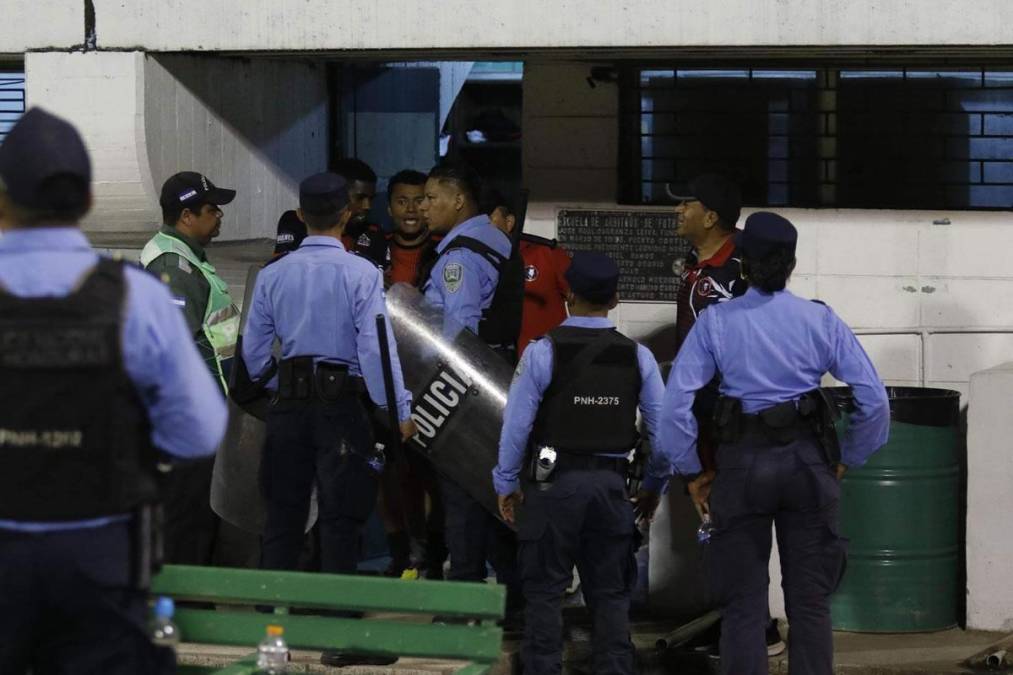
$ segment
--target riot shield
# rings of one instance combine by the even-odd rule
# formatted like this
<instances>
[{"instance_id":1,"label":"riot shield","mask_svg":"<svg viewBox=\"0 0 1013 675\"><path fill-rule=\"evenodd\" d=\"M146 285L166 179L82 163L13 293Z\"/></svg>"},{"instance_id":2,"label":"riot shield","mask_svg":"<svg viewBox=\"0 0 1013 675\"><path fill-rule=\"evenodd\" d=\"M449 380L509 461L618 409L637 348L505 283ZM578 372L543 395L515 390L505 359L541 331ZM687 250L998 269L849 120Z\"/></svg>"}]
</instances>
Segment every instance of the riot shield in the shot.
<instances>
[{"instance_id":1,"label":"riot shield","mask_svg":"<svg viewBox=\"0 0 1013 675\"><path fill-rule=\"evenodd\" d=\"M241 529L258 535L262 533L265 520L265 507L260 484L259 475L266 434L266 426L264 422L241 408L230 398L227 402L229 418L224 440L217 453L213 470L210 501L212 509L224 520ZM247 313L257 276L262 266L253 264L248 271L241 317L240 335L245 328ZM317 518L317 503L314 494L306 527L307 532Z\"/></svg>"},{"instance_id":2,"label":"riot shield","mask_svg":"<svg viewBox=\"0 0 1013 675\"><path fill-rule=\"evenodd\" d=\"M423 453L439 472L463 488L489 511L498 517L497 499L492 483L491 473L498 460L498 448L507 396L512 377L512 368L474 333L444 320L443 311L428 304L418 290L408 284L395 284L387 293L386 304L394 332L406 388L413 393L412 416L419 430L409 446Z\"/></svg>"}]
</instances>

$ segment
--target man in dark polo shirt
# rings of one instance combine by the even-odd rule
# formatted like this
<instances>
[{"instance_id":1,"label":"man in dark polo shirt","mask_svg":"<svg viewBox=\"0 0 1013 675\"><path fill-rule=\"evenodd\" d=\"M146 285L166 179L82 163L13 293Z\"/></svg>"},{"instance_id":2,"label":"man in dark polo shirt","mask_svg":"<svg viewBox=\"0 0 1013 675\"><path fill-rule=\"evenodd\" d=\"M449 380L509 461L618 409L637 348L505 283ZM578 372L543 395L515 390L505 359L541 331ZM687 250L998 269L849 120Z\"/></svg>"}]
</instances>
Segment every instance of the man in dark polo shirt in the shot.
<instances>
[{"instance_id":1,"label":"man in dark polo shirt","mask_svg":"<svg viewBox=\"0 0 1013 675\"><path fill-rule=\"evenodd\" d=\"M735 248L736 225L741 211L741 193L738 185L719 174L704 174L695 178L676 194L669 190L669 195L676 200L677 233L692 245L693 251L686 260L677 301L676 340L677 353L701 313L712 305L743 295L749 286L742 276L741 259ZM717 378L696 395L694 414L698 423L698 450L704 470L715 470L715 445L713 438L713 411L718 395L718 383ZM776 621L770 620L767 632L768 654L772 656L782 653L786 648L778 632Z\"/></svg>"}]
</instances>

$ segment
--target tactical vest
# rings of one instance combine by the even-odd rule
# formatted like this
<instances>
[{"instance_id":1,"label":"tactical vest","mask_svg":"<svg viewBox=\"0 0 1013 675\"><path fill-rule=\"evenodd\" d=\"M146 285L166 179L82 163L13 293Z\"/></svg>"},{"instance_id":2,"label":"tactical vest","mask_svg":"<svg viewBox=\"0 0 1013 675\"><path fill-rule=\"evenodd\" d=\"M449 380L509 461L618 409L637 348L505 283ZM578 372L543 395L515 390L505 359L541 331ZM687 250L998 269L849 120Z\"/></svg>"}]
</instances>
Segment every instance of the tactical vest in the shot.
<instances>
[{"instance_id":1,"label":"tactical vest","mask_svg":"<svg viewBox=\"0 0 1013 675\"><path fill-rule=\"evenodd\" d=\"M74 292L64 297L18 298L0 289L0 455L4 460L0 478L0 519L35 522L78 520L125 513L156 498L155 465L147 414L124 367L121 347L125 297L123 264L102 258Z\"/></svg>"},{"instance_id":2,"label":"tactical vest","mask_svg":"<svg viewBox=\"0 0 1013 675\"><path fill-rule=\"evenodd\" d=\"M585 328L570 326L560 326L546 333L553 346L553 367L552 380L544 395L536 417L532 438L536 443L572 453L626 453L635 446L638 438L636 423L641 381L636 343L611 328Z\"/></svg>"},{"instance_id":3,"label":"tactical vest","mask_svg":"<svg viewBox=\"0 0 1013 675\"><path fill-rule=\"evenodd\" d=\"M143 248L140 259L142 266L147 267L160 256L169 253L177 254L193 266L199 269L209 285L209 294L206 311L202 323L202 329L214 352L217 374L222 387L227 393L227 384L222 363L234 356L240 325L240 312L230 296L227 283L217 273L215 267L205 260L200 260L189 246L179 239L159 231Z\"/></svg>"},{"instance_id":4,"label":"tactical vest","mask_svg":"<svg viewBox=\"0 0 1013 675\"><path fill-rule=\"evenodd\" d=\"M498 280L492 301L489 307L483 310L478 329L478 335L487 344L497 346L515 346L520 332L524 294L524 265L518 247L514 246L509 257L504 256L491 247L477 239L463 236L459 236L450 241L446 248L433 258L422 263L427 267L420 273L421 287L430 278L432 271L440 257L455 249L463 248L481 255L494 267L498 274Z\"/></svg>"}]
</instances>

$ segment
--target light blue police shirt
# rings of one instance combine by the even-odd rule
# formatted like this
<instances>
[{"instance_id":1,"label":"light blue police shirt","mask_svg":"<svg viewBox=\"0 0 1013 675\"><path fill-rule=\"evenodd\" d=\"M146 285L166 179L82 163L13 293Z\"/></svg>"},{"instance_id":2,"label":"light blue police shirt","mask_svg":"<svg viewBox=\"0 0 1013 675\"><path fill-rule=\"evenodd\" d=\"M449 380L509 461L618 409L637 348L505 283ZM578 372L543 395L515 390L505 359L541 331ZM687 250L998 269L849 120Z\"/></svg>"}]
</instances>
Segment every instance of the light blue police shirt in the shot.
<instances>
[{"instance_id":1,"label":"light blue police shirt","mask_svg":"<svg viewBox=\"0 0 1013 675\"><path fill-rule=\"evenodd\" d=\"M180 458L193 458L211 455L223 438L227 421L227 409L219 386L212 378L197 350L183 316L166 287L159 280L138 268L126 267L125 272L126 292L122 347L125 370L136 388L151 423L151 439L155 448ZM0 283L7 292L20 297L60 297L68 295L98 260L85 235L75 227L10 229L0 240ZM129 518L125 515L67 522L36 523L0 520L0 529L34 532L58 531L96 527Z\"/></svg>"},{"instance_id":2,"label":"light blue police shirt","mask_svg":"<svg viewBox=\"0 0 1013 675\"><path fill-rule=\"evenodd\" d=\"M842 462L850 467L858 467L887 442L890 414L887 393L872 363L851 330L828 306L797 297L788 290L767 294L751 287L743 296L711 307L700 315L677 356L668 379L661 424L661 436L668 455L677 458L696 457L697 424L692 412L695 393L720 372L720 393L741 400L744 413L754 413L786 401L795 400L819 386L825 372L852 386L856 408L841 444Z\"/></svg>"},{"instance_id":3,"label":"light blue police shirt","mask_svg":"<svg viewBox=\"0 0 1013 675\"><path fill-rule=\"evenodd\" d=\"M347 366L350 374L363 377L372 401L381 408L386 408L386 390L384 385L376 323L377 314L387 317L381 271L367 260L347 252L338 238L313 234L306 237L297 249L264 268L258 275L243 335L242 354L251 376L256 379L264 375L273 360L272 347L276 336L280 342L282 359L310 355L316 362L323 361ZM388 321L388 336L399 419L405 422L410 416L411 393L405 390L392 327ZM276 390L276 376L267 385Z\"/></svg>"},{"instance_id":4,"label":"light blue police shirt","mask_svg":"<svg viewBox=\"0 0 1013 675\"><path fill-rule=\"evenodd\" d=\"M544 394L551 382L553 367L553 348L550 340L541 338L528 346L517 368L509 393L500 440L498 465L493 470L493 482L497 494L508 495L519 489L518 477L527 454L529 437ZM647 347L637 344L637 352L641 381L639 408L654 451L646 469L645 488L649 479L655 490L660 491L671 472L669 459L664 456L659 440L659 427L664 388L656 360ZM598 329L615 327L613 323L606 317L569 317L563 322L563 326ZM604 454L604 456L626 456Z\"/></svg>"},{"instance_id":5,"label":"light blue police shirt","mask_svg":"<svg viewBox=\"0 0 1013 675\"><path fill-rule=\"evenodd\" d=\"M429 278L423 286L424 295L429 303L442 309L446 319L466 328L477 334L482 312L490 306L497 286L499 275L492 263L483 256L468 249L457 248L439 257ZM463 236L480 241L505 257L509 257L511 253L511 243L508 237L494 226L486 214L479 214L457 225L439 243L436 248L437 253L442 253L455 238Z\"/></svg>"}]
</instances>

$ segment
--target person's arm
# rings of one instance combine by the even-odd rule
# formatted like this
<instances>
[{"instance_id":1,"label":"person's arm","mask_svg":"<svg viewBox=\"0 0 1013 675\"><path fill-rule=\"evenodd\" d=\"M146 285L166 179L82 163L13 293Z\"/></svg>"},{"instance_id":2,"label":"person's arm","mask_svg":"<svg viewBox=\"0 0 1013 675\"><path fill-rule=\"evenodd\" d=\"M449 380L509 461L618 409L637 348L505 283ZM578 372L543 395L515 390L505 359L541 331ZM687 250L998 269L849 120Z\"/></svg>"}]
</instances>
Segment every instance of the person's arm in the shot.
<instances>
[{"instance_id":1,"label":"person's arm","mask_svg":"<svg viewBox=\"0 0 1013 675\"><path fill-rule=\"evenodd\" d=\"M886 390L874 366L854 334L828 306L827 310L830 333L832 337L832 361L828 370L836 378L852 387L856 411L851 415L849 424L841 442L841 462L848 467L857 467L862 465L888 441L890 415L889 402Z\"/></svg>"},{"instance_id":2,"label":"person's arm","mask_svg":"<svg viewBox=\"0 0 1013 675\"><path fill-rule=\"evenodd\" d=\"M481 266L483 261L479 255L465 249L455 249L442 256L435 266L432 276L433 283L439 286L443 302L444 314L448 327L462 326L477 334L482 312L482 286L484 273Z\"/></svg>"},{"instance_id":3,"label":"person's arm","mask_svg":"<svg viewBox=\"0 0 1013 675\"><path fill-rule=\"evenodd\" d=\"M252 380L256 382L262 379L274 361L272 349L275 337L275 327L267 290L267 275L262 271L255 284L242 337L242 357ZM263 383L270 387L272 383Z\"/></svg>"},{"instance_id":4,"label":"person's arm","mask_svg":"<svg viewBox=\"0 0 1013 675\"><path fill-rule=\"evenodd\" d=\"M692 409L696 393L711 381L717 372L711 332L714 328L714 317L717 312L712 310L701 314L681 347L670 372L663 401L663 410L660 428L660 447L673 467L683 476L699 473L702 469L696 449L698 429Z\"/></svg>"},{"instance_id":5,"label":"person's arm","mask_svg":"<svg viewBox=\"0 0 1013 675\"><path fill-rule=\"evenodd\" d=\"M552 370L552 345L548 339L542 339L531 344L526 350L516 369L508 396L500 439L498 463L492 473L495 490L500 497L512 494L519 490L519 476L526 455L530 433L545 391L550 383Z\"/></svg>"},{"instance_id":6,"label":"person's arm","mask_svg":"<svg viewBox=\"0 0 1013 675\"><path fill-rule=\"evenodd\" d=\"M411 414L411 393L404 388L403 377L392 327L387 316L383 293L383 281L381 272L374 268L355 281L355 287L350 289L356 332L356 350L359 366L372 401L379 407L386 409L387 403L376 323L376 317L382 314L388 322L388 341L393 375L395 399L398 407L398 418L400 422L409 421Z\"/></svg>"},{"instance_id":7,"label":"person's arm","mask_svg":"<svg viewBox=\"0 0 1013 675\"><path fill-rule=\"evenodd\" d=\"M671 464L662 448L660 428L663 411L663 403L665 389L656 360L649 350L642 345L638 345L638 358L641 381L639 407L652 449L645 472L643 488L655 493L662 493L672 472Z\"/></svg>"},{"instance_id":8,"label":"person's arm","mask_svg":"<svg viewBox=\"0 0 1013 675\"><path fill-rule=\"evenodd\" d=\"M220 388L204 365L194 345L185 322L166 288L140 271L127 269L128 309L124 327L124 365L148 413L153 445L162 451L181 458L193 458L213 454L224 436L228 414Z\"/></svg>"}]
</instances>

